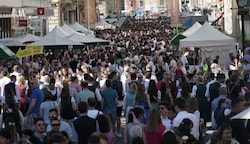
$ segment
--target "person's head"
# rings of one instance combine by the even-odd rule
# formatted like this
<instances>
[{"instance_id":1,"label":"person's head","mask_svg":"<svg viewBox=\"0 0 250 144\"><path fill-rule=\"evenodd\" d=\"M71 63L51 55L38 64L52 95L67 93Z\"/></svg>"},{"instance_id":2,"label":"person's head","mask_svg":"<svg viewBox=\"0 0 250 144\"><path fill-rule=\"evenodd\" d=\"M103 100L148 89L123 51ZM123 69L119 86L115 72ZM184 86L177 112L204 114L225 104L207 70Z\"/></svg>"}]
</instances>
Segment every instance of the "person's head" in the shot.
<instances>
[{"instance_id":1,"label":"person's head","mask_svg":"<svg viewBox=\"0 0 250 144\"><path fill-rule=\"evenodd\" d=\"M60 129L61 124L60 120L56 118L52 118L51 120L50 118L50 122L52 130L59 131Z\"/></svg>"},{"instance_id":2,"label":"person's head","mask_svg":"<svg viewBox=\"0 0 250 144\"><path fill-rule=\"evenodd\" d=\"M136 94L137 90L137 84L135 83L133 83L129 85L129 91L128 92L132 94Z\"/></svg>"},{"instance_id":3,"label":"person's head","mask_svg":"<svg viewBox=\"0 0 250 144\"><path fill-rule=\"evenodd\" d=\"M12 143L16 140L17 136L16 137L17 130L16 132L17 128L16 130L16 124L14 119L10 117L9 117L5 119L4 124L6 131L8 131L10 133L11 137L10 142Z\"/></svg>"},{"instance_id":4,"label":"person's head","mask_svg":"<svg viewBox=\"0 0 250 144\"><path fill-rule=\"evenodd\" d=\"M235 98L233 99L232 100L232 111L236 113L239 113L245 109L244 103L245 104L244 100L241 98Z\"/></svg>"},{"instance_id":5,"label":"person's head","mask_svg":"<svg viewBox=\"0 0 250 144\"><path fill-rule=\"evenodd\" d=\"M218 107L219 109L222 108L228 108L228 104L227 99L220 99L218 103L217 109Z\"/></svg>"},{"instance_id":6,"label":"person's head","mask_svg":"<svg viewBox=\"0 0 250 144\"><path fill-rule=\"evenodd\" d=\"M162 123L159 111L154 109L150 112L148 119L147 128L147 132L151 133L152 132L156 132L159 125L162 124Z\"/></svg>"},{"instance_id":7,"label":"person's head","mask_svg":"<svg viewBox=\"0 0 250 144\"><path fill-rule=\"evenodd\" d=\"M51 119L58 118L59 114L58 116L58 110L55 108L53 108L49 110L49 119Z\"/></svg>"},{"instance_id":8,"label":"person's head","mask_svg":"<svg viewBox=\"0 0 250 144\"><path fill-rule=\"evenodd\" d=\"M99 126L100 132L105 133L109 132L111 130L112 126L110 118L108 116L100 114L101 115L98 115L96 119L97 119Z\"/></svg>"},{"instance_id":9,"label":"person's head","mask_svg":"<svg viewBox=\"0 0 250 144\"><path fill-rule=\"evenodd\" d=\"M166 101L163 101L159 103L159 111L162 116L167 116L168 115L168 111L167 107L171 106L170 105L170 103Z\"/></svg>"},{"instance_id":10,"label":"person's head","mask_svg":"<svg viewBox=\"0 0 250 144\"><path fill-rule=\"evenodd\" d=\"M174 101L175 110L177 113L181 111L184 111L186 108L185 101L181 98L176 98Z\"/></svg>"},{"instance_id":11,"label":"person's head","mask_svg":"<svg viewBox=\"0 0 250 144\"><path fill-rule=\"evenodd\" d=\"M234 74L230 76L230 81L233 83L238 83L240 79L239 80L239 75L235 74Z\"/></svg>"},{"instance_id":12,"label":"person's head","mask_svg":"<svg viewBox=\"0 0 250 144\"><path fill-rule=\"evenodd\" d=\"M178 128L179 130L182 134L183 135L189 136L192 128L193 128L193 123L190 119L186 118L185 119L184 118Z\"/></svg>"},{"instance_id":13,"label":"person's head","mask_svg":"<svg viewBox=\"0 0 250 144\"><path fill-rule=\"evenodd\" d=\"M225 82L225 77L226 79L225 74L221 73L218 73L216 79L218 82L223 83Z\"/></svg>"},{"instance_id":14,"label":"person's head","mask_svg":"<svg viewBox=\"0 0 250 144\"><path fill-rule=\"evenodd\" d=\"M85 114L88 112L88 104L85 102L80 102L78 105L78 109L80 113Z\"/></svg>"},{"instance_id":15,"label":"person's head","mask_svg":"<svg viewBox=\"0 0 250 144\"><path fill-rule=\"evenodd\" d=\"M33 130L27 129L25 130L24 130L20 133L22 133L21 138L24 139L30 139L34 134Z\"/></svg>"},{"instance_id":16,"label":"person's head","mask_svg":"<svg viewBox=\"0 0 250 144\"><path fill-rule=\"evenodd\" d=\"M230 125L228 124L225 124L221 125L216 133L217 139L220 140L224 141L225 142L230 142L232 139L232 130Z\"/></svg>"},{"instance_id":17,"label":"person's head","mask_svg":"<svg viewBox=\"0 0 250 144\"><path fill-rule=\"evenodd\" d=\"M16 75L12 75L11 74L10 79L12 82L16 82L16 78L17 80Z\"/></svg>"},{"instance_id":18,"label":"person's head","mask_svg":"<svg viewBox=\"0 0 250 144\"><path fill-rule=\"evenodd\" d=\"M219 89L219 95L222 95L227 96L227 87L221 86Z\"/></svg>"},{"instance_id":19,"label":"person's head","mask_svg":"<svg viewBox=\"0 0 250 144\"><path fill-rule=\"evenodd\" d=\"M199 110L199 108L198 101L196 97L191 97L189 103L189 105L187 107L187 111L191 113L193 113L197 110Z\"/></svg>"},{"instance_id":20,"label":"person's head","mask_svg":"<svg viewBox=\"0 0 250 144\"><path fill-rule=\"evenodd\" d=\"M109 88L111 87L111 83L112 83L110 79L107 79L105 83L106 87Z\"/></svg>"},{"instance_id":21,"label":"person's head","mask_svg":"<svg viewBox=\"0 0 250 144\"><path fill-rule=\"evenodd\" d=\"M97 103L96 104L96 99L94 98L88 98L87 102L88 104L89 109L90 108L94 108L95 107Z\"/></svg>"},{"instance_id":22,"label":"person's head","mask_svg":"<svg viewBox=\"0 0 250 144\"><path fill-rule=\"evenodd\" d=\"M144 113L143 109L139 107L135 107L135 108L130 110L128 117L128 123L133 122L134 122L135 117L139 122L143 117L144 115Z\"/></svg>"},{"instance_id":23,"label":"person's head","mask_svg":"<svg viewBox=\"0 0 250 144\"><path fill-rule=\"evenodd\" d=\"M134 137L132 140L132 144L144 144L144 142L143 138L138 136L139 137Z\"/></svg>"},{"instance_id":24,"label":"person's head","mask_svg":"<svg viewBox=\"0 0 250 144\"><path fill-rule=\"evenodd\" d=\"M0 144L12 144L10 143L11 139L11 135L7 130L3 129L1 130L0 131Z\"/></svg>"},{"instance_id":25,"label":"person's head","mask_svg":"<svg viewBox=\"0 0 250 144\"><path fill-rule=\"evenodd\" d=\"M52 135L48 137L48 144L67 144L67 141L64 136L60 133L54 133L56 134L52 134Z\"/></svg>"},{"instance_id":26,"label":"person's head","mask_svg":"<svg viewBox=\"0 0 250 144\"><path fill-rule=\"evenodd\" d=\"M53 98L53 96L51 92L46 89L43 91L44 95L44 100L47 101L54 99Z\"/></svg>"},{"instance_id":27,"label":"person's head","mask_svg":"<svg viewBox=\"0 0 250 144\"><path fill-rule=\"evenodd\" d=\"M88 139L88 144L107 144L108 143L108 139L106 135L102 133L93 133Z\"/></svg>"},{"instance_id":28,"label":"person's head","mask_svg":"<svg viewBox=\"0 0 250 144\"><path fill-rule=\"evenodd\" d=\"M34 118L33 120L32 116L26 116L23 118L22 125L22 130L28 130L26 129L31 130L33 131L34 127Z\"/></svg>"},{"instance_id":29,"label":"person's head","mask_svg":"<svg viewBox=\"0 0 250 144\"><path fill-rule=\"evenodd\" d=\"M30 80L29 84L29 88L33 89L37 87L38 87L38 80L37 79L33 79L31 80Z\"/></svg>"},{"instance_id":30,"label":"person's head","mask_svg":"<svg viewBox=\"0 0 250 144\"><path fill-rule=\"evenodd\" d=\"M175 106L172 104L167 107L168 112L167 115L168 119L173 120L176 116Z\"/></svg>"},{"instance_id":31,"label":"person's head","mask_svg":"<svg viewBox=\"0 0 250 144\"><path fill-rule=\"evenodd\" d=\"M45 123L43 118L34 118L34 127L35 133L40 133L40 134L45 132Z\"/></svg>"},{"instance_id":32,"label":"person's head","mask_svg":"<svg viewBox=\"0 0 250 144\"><path fill-rule=\"evenodd\" d=\"M88 82L87 81L83 81L82 83L81 81L81 86L83 89L87 89L88 87Z\"/></svg>"},{"instance_id":33,"label":"person's head","mask_svg":"<svg viewBox=\"0 0 250 144\"><path fill-rule=\"evenodd\" d=\"M14 65L13 67L13 71L18 72L19 70L19 65Z\"/></svg>"}]
</instances>

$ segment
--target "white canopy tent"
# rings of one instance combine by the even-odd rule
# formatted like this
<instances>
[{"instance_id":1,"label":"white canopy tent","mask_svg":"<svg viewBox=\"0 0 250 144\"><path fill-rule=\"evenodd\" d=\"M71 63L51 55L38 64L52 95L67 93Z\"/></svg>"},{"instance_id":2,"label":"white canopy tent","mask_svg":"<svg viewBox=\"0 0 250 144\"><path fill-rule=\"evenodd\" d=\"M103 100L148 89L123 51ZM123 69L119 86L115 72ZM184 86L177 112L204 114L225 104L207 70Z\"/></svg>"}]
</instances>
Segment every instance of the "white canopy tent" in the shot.
<instances>
[{"instance_id":1,"label":"white canopy tent","mask_svg":"<svg viewBox=\"0 0 250 144\"><path fill-rule=\"evenodd\" d=\"M89 36L85 36L79 33L80 34L76 33L74 34L73 34L67 37L69 40L73 40L74 41L83 43L88 45L89 44L97 44L101 45L105 44L106 45L110 43L110 41L102 39L96 38Z\"/></svg>"},{"instance_id":2,"label":"white canopy tent","mask_svg":"<svg viewBox=\"0 0 250 144\"><path fill-rule=\"evenodd\" d=\"M37 41L41 39L41 37L35 35L29 34L28 34L15 38L18 40L22 43L25 43Z\"/></svg>"},{"instance_id":3,"label":"white canopy tent","mask_svg":"<svg viewBox=\"0 0 250 144\"><path fill-rule=\"evenodd\" d=\"M94 32L86 28L82 25L77 22L73 23L75 24L68 26L75 31L82 33L86 34L84 35L95 37Z\"/></svg>"},{"instance_id":4,"label":"white canopy tent","mask_svg":"<svg viewBox=\"0 0 250 144\"><path fill-rule=\"evenodd\" d=\"M98 29L115 29L115 25L114 27L113 25L106 22L105 20L101 19L100 20L100 21L95 24L95 28Z\"/></svg>"},{"instance_id":5,"label":"white canopy tent","mask_svg":"<svg viewBox=\"0 0 250 144\"><path fill-rule=\"evenodd\" d=\"M71 35L69 34L63 30L60 26L56 25L48 34L43 37L44 38L45 37L56 36L65 37Z\"/></svg>"},{"instance_id":6,"label":"white canopy tent","mask_svg":"<svg viewBox=\"0 0 250 144\"><path fill-rule=\"evenodd\" d=\"M55 46L70 45L83 45L82 43L76 42L72 40L69 40L68 38L57 36L47 36L49 37L45 37L40 40L33 43L31 43L31 45L38 46L42 45L43 46Z\"/></svg>"},{"instance_id":7,"label":"white canopy tent","mask_svg":"<svg viewBox=\"0 0 250 144\"><path fill-rule=\"evenodd\" d=\"M183 32L183 35L187 37L191 35L195 32L200 28L203 26L198 22L197 22L193 24L190 28Z\"/></svg>"},{"instance_id":8,"label":"white canopy tent","mask_svg":"<svg viewBox=\"0 0 250 144\"><path fill-rule=\"evenodd\" d=\"M61 25L62 30L66 32L66 33L70 35L78 33L79 32L77 32L70 27L66 24L64 23L62 27ZM84 35L86 34L82 34L80 35Z\"/></svg>"},{"instance_id":9,"label":"white canopy tent","mask_svg":"<svg viewBox=\"0 0 250 144\"><path fill-rule=\"evenodd\" d=\"M220 56L220 64L225 64L227 59L229 58L229 53L236 53L235 43L235 39L228 36L220 32L211 26L209 23L205 22L202 27L195 32L191 35L184 39L180 40L180 48L193 47L195 47L200 48L200 49L202 60L206 60L204 59L211 57L209 58L214 59L216 55Z\"/></svg>"}]
</instances>

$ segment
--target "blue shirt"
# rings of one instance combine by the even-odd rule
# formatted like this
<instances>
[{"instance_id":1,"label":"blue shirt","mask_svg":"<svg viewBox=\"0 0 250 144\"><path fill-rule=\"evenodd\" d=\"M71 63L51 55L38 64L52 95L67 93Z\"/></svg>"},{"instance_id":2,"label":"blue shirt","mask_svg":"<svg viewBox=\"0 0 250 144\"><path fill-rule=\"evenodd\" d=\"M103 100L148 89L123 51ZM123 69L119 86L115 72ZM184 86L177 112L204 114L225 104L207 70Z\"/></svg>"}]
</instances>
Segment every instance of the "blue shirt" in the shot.
<instances>
[{"instance_id":1,"label":"blue shirt","mask_svg":"<svg viewBox=\"0 0 250 144\"><path fill-rule=\"evenodd\" d=\"M212 102L212 111L214 112L218 106L219 101L222 99L226 99L228 103L228 108L232 109L231 108L231 100L225 96L223 95L218 96L220 97L215 98Z\"/></svg>"},{"instance_id":2,"label":"blue shirt","mask_svg":"<svg viewBox=\"0 0 250 144\"><path fill-rule=\"evenodd\" d=\"M37 87L38 88L33 89L30 99L29 103L31 104L32 99L36 99L37 100L35 106L31 112L30 111L29 116L30 114L34 114L38 116L39 116L40 112L40 106L41 104L44 100L44 95L42 91Z\"/></svg>"},{"instance_id":3,"label":"blue shirt","mask_svg":"<svg viewBox=\"0 0 250 144\"><path fill-rule=\"evenodd\" d=\"M118 96L117 92L115 92L117 91L111 88L107 88L103 90L101 94L104 101L104 109L106 108L111 109L115 109L116 107L116 100Z\"/></svg>"}]
</instances>

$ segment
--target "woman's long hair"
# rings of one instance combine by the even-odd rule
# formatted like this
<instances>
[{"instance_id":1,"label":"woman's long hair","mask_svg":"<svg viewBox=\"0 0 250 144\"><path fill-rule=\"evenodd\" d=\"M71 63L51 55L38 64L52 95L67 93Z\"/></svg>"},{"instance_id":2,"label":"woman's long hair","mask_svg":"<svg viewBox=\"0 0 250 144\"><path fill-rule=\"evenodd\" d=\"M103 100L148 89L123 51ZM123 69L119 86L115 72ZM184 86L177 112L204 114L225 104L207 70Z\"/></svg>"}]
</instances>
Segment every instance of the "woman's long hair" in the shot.
<instances>
[{"instance_id":1,"label":"woman's long hair","mask_svg":"<svg viewBox=\"0 0 250 144\"><path fill-rule=\"evenodd\" d=\"M231 129L231 126L228 124L224 124L220 126L216 132L212 135L211 140L211 144L215 144L219 141L222 140L222 136L224 131L227 129Z\"/></svg>"},{"instance_id":2,"label":"woman's long hair","mask_svg":"<svg viewBox=\"0 0 250 144\"><path fill-rule=\"evenodd\" d=\"M96 119L97 119L100 131L100 132L105 133L110 132L112 128L112 126L110 118L108 116L100 114L101 115L98 115Z\"/></svg>"},{"instance_id":3,"label":"woman's long hair","mask_svg":"<svg viewBox=\"0 0 250 144\"><path fill-rule=\"evenodd\" d=\"M148 119L147 128L147 132L152 133L156 132L159 125L163 123L162 122L161 120L159 111L158 111L154 109L150 112Z\"/></svg>"},{"instance_id":4,"label":"woman's long hair","mask_svg":"<svg viewBox=\"0 0 250 144\"><path fill-rule=\"evenodd\" d=\"M69 87L69 86L67 82L63 82L63 86L61 94L61 98L64 99L68 98L70 96Z\"/></svg>"},{"instance_id":5,"label":"woman's long hair","mask_svg":"<svg viewBox=\"0 0 250 144\"><path fill-rule=\"evenodd\" d=\"M16 124L13 118L9 117L4 121L5 127L5 128L11 135L10 143L13 144L14 144L17 139L17 133L16 128L17 130L16 125Z\"/></svg>"},{"instance_id":6,"label":"woman's long hair","mask_svg":"<svg viewBox=\"0 0 250 144\"><path fill-rule=\"evenodd\" d=\"M144 101L145 97L145 86L142 84L138 84L136 96L136 102L143 101Z\"/></svg>"},{"instance_id":7,"label":"woman's long hair","mask_svg":"<svg viewBox=\"0 0 250 144\"><path fill-rule=\"evenodd\" d=\"M157 94L158 90L156 86L156 84L154 80L150 80L149 83L148 89L147 93L151 96L155 96L157 99Z\"/></svg>"}]
</instances>

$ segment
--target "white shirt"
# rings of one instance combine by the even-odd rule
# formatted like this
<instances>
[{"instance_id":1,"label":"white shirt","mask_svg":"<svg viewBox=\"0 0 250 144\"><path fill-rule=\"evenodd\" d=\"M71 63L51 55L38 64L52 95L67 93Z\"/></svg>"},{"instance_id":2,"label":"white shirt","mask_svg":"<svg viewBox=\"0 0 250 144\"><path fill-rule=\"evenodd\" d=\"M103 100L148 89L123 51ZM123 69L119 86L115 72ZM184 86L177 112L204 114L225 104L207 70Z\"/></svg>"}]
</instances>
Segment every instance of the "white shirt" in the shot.
<instances>
[{"instance_id":1,"label":"white shirt","mask_svg":"<svg viewBox=\"0 0 250 144\"><path fill-rule=\"evenodd\" d=\"M171 124L171 120L167 118L163 118L161 115L162 124L166 127L166 130L171 130L172 126Z\"/></svg>"},{"instance_id":2,"label":"white shirt","mask_svg":"<svg viewBox=\"0 0 250 144\"><path fill-rule=\"evenodd\" d=\"M186 118L191 120L193 123L193 127L191 131L191 135L192 133L194 137L198 140L199 140L199 121L195 115L191 113L189 113L186 111L182 111L180 112L176 115L176 116L173 121L173 127L178 127L183 120L184 119Z\"/></svg>"},{"instance_id":3,"label":"white shirt","mask_svg":"<svg viewBox=\"0 0 250 144\"><path fill-rule=\"evenodd\" d=\"M211 84L215 82L215 80L211 80L213 81L208 82L206 86L206 91L205 95L209 100L210 96L209 89Z\"/></svg>"},{"instance_id":4,"label":"white shirt","mask_svg":"<svg viewBox=\"0 0 250 144\"><path fill-rule=\"evenodd\" d=\"M5 85L9 83L10 81L10 79L8 77L4 76L4 77L0 79L0 88L1 94L0 92L1 96L1 100L4 94L4 89Z\"/></svg>"},{"instance_id":5,"label":"white shirt","mask_svg":"<svg viewBox=\"0 0 250 144\"><path fill-rule=\"evenodd\" d=\"M92 110L88 110L87 115L91 118L96 119L96 118L99 114L103 114L104 113L100 111L95 109L90 109Z\"/></svg>"}]
</instances>

